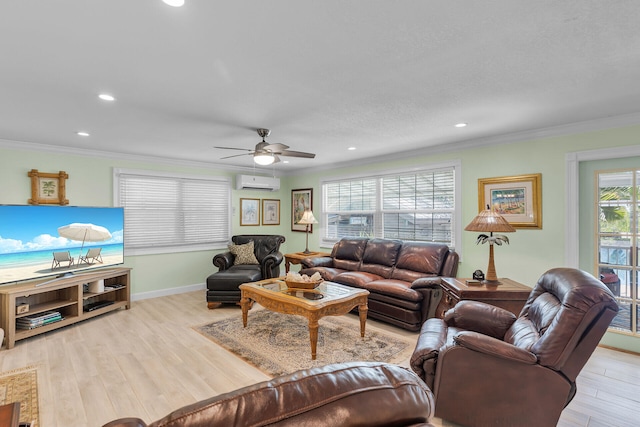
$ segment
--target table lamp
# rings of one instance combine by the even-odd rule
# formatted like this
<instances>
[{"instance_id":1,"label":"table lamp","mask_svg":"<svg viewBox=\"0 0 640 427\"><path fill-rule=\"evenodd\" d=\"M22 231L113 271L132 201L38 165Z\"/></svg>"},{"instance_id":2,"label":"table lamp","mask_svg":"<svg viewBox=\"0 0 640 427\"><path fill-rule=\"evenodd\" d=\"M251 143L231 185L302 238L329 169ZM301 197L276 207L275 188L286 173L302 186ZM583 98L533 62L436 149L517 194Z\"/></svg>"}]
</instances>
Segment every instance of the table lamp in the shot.
<instances>
[{"instance_id":1,"label":"table lamp","mask_svg":"<svg viewBox=\"0 0 640 427\"><path fill-rule=\"evenodd\" d=\"M308 241L309 227L311 224L315 224L318 223L311 210L305 210L302 217L298 222L298 224L301 224L306 225L306 248L304 252L303 253L307 254L311 253L308 248Z\"/></svg>"},{"instance_id":2,"label":"table lamp","mask_svg":"<svg viewBox=\"0 0 640 427\"><path fill-rule=\"evenodd\" d=\"M465 228L466 231L473 231L484 232L478 236L476 244L482 243L483 244L488 242L490 246L489 258L489 262L485 279L481 282L486 285L498 285L501 283L498 279L495 268L494 261L494 244L501 245L504 243L509 243L507 236L501 235L493 235L494 232L515 232L516 230L510 225L506 219L496 212L492 211L487 204L487 209L480 212ZM489 232L489 236L483 234Z\"/></svg>"}]
</instances>

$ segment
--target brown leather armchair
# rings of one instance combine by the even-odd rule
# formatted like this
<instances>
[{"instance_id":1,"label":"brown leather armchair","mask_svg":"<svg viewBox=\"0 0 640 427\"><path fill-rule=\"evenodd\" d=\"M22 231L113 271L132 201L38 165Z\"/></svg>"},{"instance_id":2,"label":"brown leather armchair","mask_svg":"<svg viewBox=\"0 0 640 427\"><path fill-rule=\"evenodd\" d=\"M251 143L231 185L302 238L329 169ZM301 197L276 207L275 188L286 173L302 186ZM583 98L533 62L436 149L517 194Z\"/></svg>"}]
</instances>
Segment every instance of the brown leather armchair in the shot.
<instances>
[{"instance_id":1,"label":"brown leather armchair","mask_svg":"<svg viewBox=\"0 0 640 427\"><path fill-rule=\"evenodd\" d=\"M618 311L618 306L610 290L590 274L576 269L555 268L541 276L518 317L503 309L476 301L462 301L445 313L444 319L429 318L423 326L411 362L411 368L429 385L436 399L436 416L452 422L468 426L555 426L564 407L571 401L576 391L575 380Z\"/></svg>"},{"instance_id":2,"label":"brown leather armchair","mask_svg":"<svg viewBox=\"0 0 640 427\"><path fill-rule=\"evenodd\" d=\"M280 276L280 265L284 259L283 255L279 250L280 245L285 241L285 237L280 235L255 235L236 235L231 238L234 245L244 245L253 241L255 259L254 263L242 264L235 263L235 255L230 251L215 255L212 261L219 271L209 276L206 281L207 285L206 297L209 308L214 308L223 303L239 303L241 295L239 285L243 283L252 282Z\"/></svg>"},{"instance_id":3,"label":"brown leather armchair","mask_svg":"<svg viewBox=\"0 0 640 427\"><path fill-rule=\"evenodd\" d=\"M335 427L358 426L391 426L434 427L429 422L433 414L433 397L431 392L421 380L410 370L394 365L375 362L351 362L340 364L333 364L299 371L204 400L178 409L161 419L149 424L138 418L123 418L107 423L104 427L147 427L279 426L328 426Z\"/></svg>"}]
</instances>

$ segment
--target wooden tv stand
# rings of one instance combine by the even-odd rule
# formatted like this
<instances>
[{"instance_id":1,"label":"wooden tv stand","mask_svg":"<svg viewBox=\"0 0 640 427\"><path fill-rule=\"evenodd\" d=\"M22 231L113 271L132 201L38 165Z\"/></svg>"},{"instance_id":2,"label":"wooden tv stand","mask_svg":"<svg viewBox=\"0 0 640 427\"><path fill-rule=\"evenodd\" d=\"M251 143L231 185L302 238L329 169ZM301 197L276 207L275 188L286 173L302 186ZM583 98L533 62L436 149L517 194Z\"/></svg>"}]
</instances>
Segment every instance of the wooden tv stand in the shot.
<instances>
[{"instance_id":1,"label":"wooden tv stand","mask_svg":"<svg viewBox=\"0 0 640 427\"><path fill-rule=\"evenodd\" d=\"M1 312L0 325L5 330L5 341L8 349L12 348L16 341L34 336L66 326L124 307L130 309L130 268L106 268L85 272L80 272L74 275L52 279L41 279L10 285L0 286L0 308ZM63 319L55 322L36 327L32 329L17 329L17 319L54 310L61 313ZM117 289L109 289L102 292L93 293L86 290L84 285L104 279L104 287L123 286ZM114 303L92 311L84 311L83 306L94 302L109 301ZM18 313L18 305L28 304L28 310Z\"/></svg>"}]
</instances>

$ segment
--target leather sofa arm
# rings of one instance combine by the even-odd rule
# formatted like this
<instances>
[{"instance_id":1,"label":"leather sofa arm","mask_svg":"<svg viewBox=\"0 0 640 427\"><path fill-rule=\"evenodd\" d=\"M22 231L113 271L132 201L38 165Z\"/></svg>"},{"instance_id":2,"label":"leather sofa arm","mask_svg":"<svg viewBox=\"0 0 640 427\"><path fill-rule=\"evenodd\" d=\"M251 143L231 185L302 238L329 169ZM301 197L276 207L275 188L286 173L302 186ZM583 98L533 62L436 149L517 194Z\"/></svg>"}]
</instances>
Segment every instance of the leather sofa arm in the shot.
<instances>
[{"instance_id":1,"label":"leather sofa arm","mask_svg":"<svg viewBox=\"0 0 640 427\"><path fill-rule=\"evenodd\" d=\"M431 387L435 376L435 366L438 356L439 350L446 344L447 336L447 327L443 320L438 318L430 318L423 325L414 350L410 360L410 365L413 371Z\"/></svg>"},{"instance_id":2,"label":"leather sofa arm","mask_svg":"<svg viewBox=\"0 0 640 427\"><path fill-rule=\"evenodd\" d=\"M453 340L455 344L478 352L486 354L492 357L497 357L521 363L533 365L537 362L537 356L529 351L520 348L495 338L474 332L464 331L454 336Z\"/></svg>"},{"instance_id":3,"label":"leather sofa arm","mask_svg":"<svg viewBox=\"0 0 640 427\"><path fill-rule=\"evenodd\" d=\"M304 268L323 267L333 267L333 258L328 256L324 257L305 258L300 261Z\"/></svg>"},{"instance_id":4,"label":"leather sofa arm","mask_svg":"<svg viewBox=\"0 0 640 427\"><path fill-rule=\"evenodd\" d=\"M219 268L219 272L225 270L229 268L233 265L234 255L230 252L224 252L226 253L221 253L214 256L212 261L215 266Z\"/></svg>"},{"instance_id":5,"label":"leather sofa arm","mask_svg":"<svg viewBox=\"0 0 640 427\"><path fill-rule=\"evenodd\" d=\"M114 420L108 423L103 425L103 427L147 427L147 424L142 420L138 418L119 418L121 419Z\"/></svg>"},{"instance_id":6,"label":"leather sofa arm","mask_svg":"<svg viewBox=\"0 0 640 427\"><path fill-rule=\"evenodd\" d=\"M445 313L444 320L447 325L457 327L469 331L477 332L484 335L499 339L503 339L507 331L515 321L516 317L513 313L498 307L483 302L468 300L464 300L459 302Z\"/></svg>"},{"instance_id":7,"label":"leather sofa arm","mask_svg":"<svg viewBox=\"0 0 640 427\"><path fill-rule=\"evenodd\" d=\"M430 288L441 289L441 282L442 282L440 277L424 277L414 280L411 285L411 289L417 290L418 289Z\"/></svg>"},{"instance_id":8,"label":"leather sofa arm","mask_svg":"<svg viewBox=\"0 0 640 427\"><path fill-rule=\"evenodd\" d=\"M277 277L279 276L279 266L283 260L283 253L277 252L266 255L263 259L261 263L261 268L263 279L267 279Z\"/></svg>"}]
</instances>

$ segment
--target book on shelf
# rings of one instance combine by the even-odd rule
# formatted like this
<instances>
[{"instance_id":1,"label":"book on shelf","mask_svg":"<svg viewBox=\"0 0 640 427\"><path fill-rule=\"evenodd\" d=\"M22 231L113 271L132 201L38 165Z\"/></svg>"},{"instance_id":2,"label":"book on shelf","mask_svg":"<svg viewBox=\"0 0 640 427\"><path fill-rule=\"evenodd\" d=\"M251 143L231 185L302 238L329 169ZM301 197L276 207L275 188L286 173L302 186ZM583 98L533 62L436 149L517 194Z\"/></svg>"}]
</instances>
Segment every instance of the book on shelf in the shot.
<instances>
[{"instance_id":1,"label":"book on shelf","mask_svg":"<svg viewBox=\"0 0 640 427\"><path fill-rule=\"evenodd\" d=\"M63 318L60 312L54 311L50 311L42 313L26 316L16 319L16 327L19 329L31 329L49 324L55 322L62 320Z\"/></svg>"}]
</instances>

